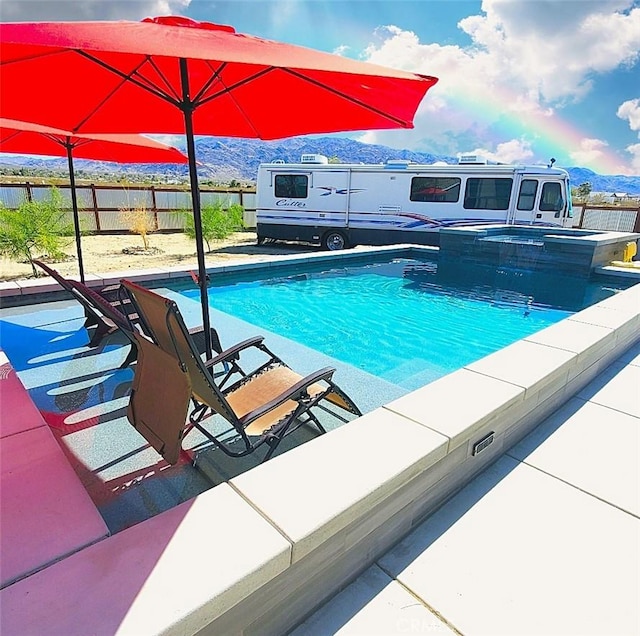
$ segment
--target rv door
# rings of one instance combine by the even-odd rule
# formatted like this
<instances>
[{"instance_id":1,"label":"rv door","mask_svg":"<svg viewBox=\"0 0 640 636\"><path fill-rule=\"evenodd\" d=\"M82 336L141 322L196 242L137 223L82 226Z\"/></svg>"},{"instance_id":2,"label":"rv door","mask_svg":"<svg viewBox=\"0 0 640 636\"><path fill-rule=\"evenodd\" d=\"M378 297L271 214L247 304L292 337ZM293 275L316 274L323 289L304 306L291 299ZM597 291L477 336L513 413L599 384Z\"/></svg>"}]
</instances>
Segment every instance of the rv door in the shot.
<instances>
[{"instance_id":1,"label":"rv door","mask_svg":"<svg viewBox=\"0 0 640 636\"><path fill-rule=\"evenodd\" d=\"M514 204L515 212L510 223L530 224L561 225L568 206L566 182L561 180L526 174L517 176L517 194Z\"/></svg>"},{"instance_id":2,"label":"rv door","mask_svg":"<svg viewBox=\"0 0 640 636\"><path fill-rule=\"evenodd\" d=\"M568 199L566 191L566 181L556 180L548 180L540 179L540 190L535 217L534 223L539 223L562 226L563 224L563 217L567 209L568 203Z\"/></svg>"},{"instance_id":3,"label":"rv door","mask_svg":"<svg viewBox=\"0 0 640 636\"><path fill-rule=\"evenodd\" d=\"M318 226L325 227L343 228L347 226L347 216L349 197L349 172L345 170L320 169L314 172L312 186L309 191L309 208L317 212L316 221Z\"/></svg>"}]
</instances>

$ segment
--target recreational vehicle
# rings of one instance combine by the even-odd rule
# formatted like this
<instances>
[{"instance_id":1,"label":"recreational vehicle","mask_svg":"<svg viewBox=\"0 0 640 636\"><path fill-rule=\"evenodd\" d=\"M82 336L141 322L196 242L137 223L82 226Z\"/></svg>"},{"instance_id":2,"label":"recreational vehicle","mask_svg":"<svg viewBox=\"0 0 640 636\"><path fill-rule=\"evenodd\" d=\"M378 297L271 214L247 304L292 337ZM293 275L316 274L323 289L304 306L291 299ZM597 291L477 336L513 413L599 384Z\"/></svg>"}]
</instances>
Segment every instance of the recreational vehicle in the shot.
<instances>
[{"instance_id":1,"label":"recreational vehicle","mask_svg":"<svg viewBox=\"0 0 640 636\"><path fill-rule=\"evenodd\" d=\"M321 155L303 155L299 164L277 162L259 165L257 182L257 235L259 244L269 240L291 240L319 244L332 251L360 244L379 245L402 243L437 245L439 228L484 224L516 224L558 226L571 226L571 199L568 173L562 169L540 166L491 165L475 156L461 156L458 165L421 165L398 160L376 165L334 164Z\"/></svg>"}]
</instances>

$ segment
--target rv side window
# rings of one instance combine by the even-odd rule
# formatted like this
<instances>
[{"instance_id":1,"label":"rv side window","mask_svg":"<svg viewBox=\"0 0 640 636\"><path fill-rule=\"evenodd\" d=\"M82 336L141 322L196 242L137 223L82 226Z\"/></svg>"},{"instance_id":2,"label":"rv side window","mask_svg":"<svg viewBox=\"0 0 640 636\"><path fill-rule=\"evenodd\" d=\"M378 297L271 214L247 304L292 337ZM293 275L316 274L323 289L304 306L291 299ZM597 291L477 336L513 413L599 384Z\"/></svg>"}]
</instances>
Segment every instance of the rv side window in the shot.
<instances>
[{"instance_id":1,"label":"rv side window","mask_svg":"<svg viewBox=\"0 0 640 636\"><path fill-rule=\"evenodd\" d=\"M464 208L469 209L483 209L504 210L508 210L513 180L510 178L468 178L466 185L464 203Z\"/></svg>"},{"instance_id":2,"label":"rv side window","mask_svg":"<svg viewBox=\"0 0 640 636\"><path fill-rule=\"evenodd\" d=\"M432 202L457 202L459 198L461 179L452 177L413 177L411 183L410 201Z\"/></svg>"},{"instance_id":3,"label":"rv side window","mask_svg":"<svg viewBox=\"0 0 640 636\"><path fill-rule=\"evenodd\" d=\"M521 183L520 190L518 198L517 207L518 210L531 211L534 207L538 184L538 180L524 179Z\"/></svg>"},{"instance_id":4,"label":"rv side window","mask_svg":"<svg viewBox=\"0 0 640 636\"><path fill-rule=\"evenodd\" d=\"M557 182L548 182L543 184L542 193L539 207L540 211L550 211L557 212L555 216L559 216L564 204L561 189L561 184Z\"/></svg>"},{"instance_id":5,"label":"rv side window","mask_svg":"<svg viewBox=\"0 0 640 636\"><path fill-rule=\"evenodd\" d=\"M306 198L308 195L308 175L275 175L275 197L282 198Z\"/></svg>"}]
</instances>

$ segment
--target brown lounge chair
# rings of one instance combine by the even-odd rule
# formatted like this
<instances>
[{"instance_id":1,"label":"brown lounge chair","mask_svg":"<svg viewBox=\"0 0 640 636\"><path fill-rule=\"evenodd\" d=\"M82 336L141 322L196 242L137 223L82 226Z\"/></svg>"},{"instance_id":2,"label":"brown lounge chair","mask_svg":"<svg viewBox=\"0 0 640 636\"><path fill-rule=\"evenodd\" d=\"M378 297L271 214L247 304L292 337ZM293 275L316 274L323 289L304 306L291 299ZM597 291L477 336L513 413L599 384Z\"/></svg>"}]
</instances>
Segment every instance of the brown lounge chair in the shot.
<instances>
[{"instance_id":1,"label":"brown lounge chair","mask_svg":"<svg viewBox=\"0 0 640 636\"><path fill-rule=\"evenodd\" d=\"M109 320L105 321L101 312L97 310L92 304L88 305L84 302L82 298L78 299L78 293L73 284L77 281L66 278L53 268L39 260L31 261L40 268L48 275L58 282L62 287L78 300L83 306L86 318L84 326L88 329L95 327L96 331L91 335L89 346L94 347L98 345L104 336L113 332L116 328ZM120 285L111 285L94 292L98 296L102 298L108 303L116 307L121 305L119 294ZM78 284L85 287L82 283Z\"/></svg>"},{"instance_id":2,"label":"brown lounge chair","mask_svg":"<svg viewBox=\"0 0 640 636\"><path fill-rule=\"evenodd\" d=\"M85 311L86 320L84 326L88 329L95 328L90 337L89 347L97 347L105 337L115 332L120 332L124 334L131 344L131 348L126 358L120 366L124 368L136 360L137 356L137 342L133 335L136 330L150 335L133 308L128 296L124 291L120 284L108 286L97 291L76 280L67 279L54 269L38 260L32 261L52 277L82 305ZM204 329L200 326L188 330L199 352L203 353L205 349ZM217 332L211 328L211 340L213 349L218 353L222 350Z\"/></svg>"},{"instance_id":3,"label":"brown lounge chair","mask_svg":"<svg viewBox=\"0 0 640 636\"><path fill-rule=\"evenodd\" d=\"M241 342L208 361L202 360L185 325L176 302L123 279L122 283L138 313L152 332L155 344L140 334L134 334L138 343L139 353L127 416L130 422L169 463L177 463L184 436L195 428L227 455L237 457L248 455L264 444L269 447L263 461L270 458L283 438L307 422L313 423L322 435L325 431L313 410L321 409L342 420L347 421L335 408L328 409L326 403L358 416L362 414L353 401L331 380L335 369L326 367L304 377L294 371L264 345L262 336ZM251 373L245 373L239 365L240 355L250 350L259 351L267 360ZM215 435L202 424L205 419L216 414L232 425L231 433ZM189 397L194 406L187 420ZM214 371L220 364L225 369L218 374Z\"/></svg>"}]
</instances>

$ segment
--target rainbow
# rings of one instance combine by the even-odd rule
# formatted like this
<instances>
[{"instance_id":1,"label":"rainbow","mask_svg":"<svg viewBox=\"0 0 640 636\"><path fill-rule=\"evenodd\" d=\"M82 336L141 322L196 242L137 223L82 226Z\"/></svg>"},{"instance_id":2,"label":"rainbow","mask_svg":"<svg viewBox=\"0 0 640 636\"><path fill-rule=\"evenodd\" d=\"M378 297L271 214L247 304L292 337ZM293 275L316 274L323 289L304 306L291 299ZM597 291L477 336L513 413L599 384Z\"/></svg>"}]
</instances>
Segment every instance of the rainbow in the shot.
<instances>
[{"instance_id":1,"label":"rainbow","mask_svg":"<svg viewBox=\"0 0 640 636\"><path fill-rule=\"evenodd\" d=\"M457 90L450 92L445 99L451 100L452 104L481 125L486 123L495 133L495 142L500 143L516 138L529 142L534 153L536 162L547 161L552 157L556 158L558 167L580 165L600 174L612 175L629 173L629 167L625 165L625 160L605 146L599 147L599 156L593 160L577 162L569 154L580 150L583 141L591 136L579 130L556 113L546 114L540 111L523 114L505 109L504 105L516 103L518 96L505 89L493 87L491 93L484 94L480 101L475 94L472 100L469 95Z\"/></svg>"}]
</instances>

